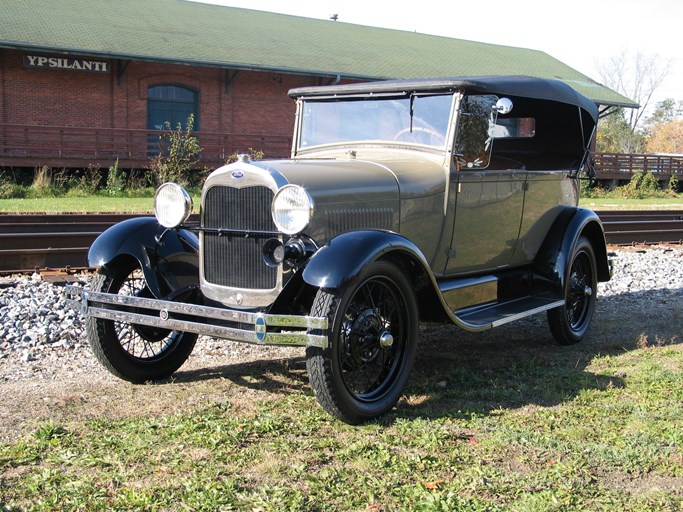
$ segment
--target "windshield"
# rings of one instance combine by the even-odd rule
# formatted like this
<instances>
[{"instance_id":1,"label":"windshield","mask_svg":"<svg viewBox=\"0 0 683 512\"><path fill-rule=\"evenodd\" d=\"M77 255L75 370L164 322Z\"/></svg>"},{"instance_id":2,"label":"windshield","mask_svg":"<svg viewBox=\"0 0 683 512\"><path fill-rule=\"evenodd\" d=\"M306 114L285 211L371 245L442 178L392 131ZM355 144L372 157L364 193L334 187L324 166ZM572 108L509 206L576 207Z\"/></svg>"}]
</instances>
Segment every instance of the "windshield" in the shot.
<instances>
[{"instance_id":1,"label":"windshield","mask_svg":"<svg viewBox=\"0 0 683 512\"><path fill-rule=\"evenodd\" d=\"M419 144L443 149L445 144L452 99L452 95L415 96L402 98L392 98L316 100L310 99L304 101L299 148L304 148L326 144L357 142L382 142Z\"/></svg>"}]
</instances>

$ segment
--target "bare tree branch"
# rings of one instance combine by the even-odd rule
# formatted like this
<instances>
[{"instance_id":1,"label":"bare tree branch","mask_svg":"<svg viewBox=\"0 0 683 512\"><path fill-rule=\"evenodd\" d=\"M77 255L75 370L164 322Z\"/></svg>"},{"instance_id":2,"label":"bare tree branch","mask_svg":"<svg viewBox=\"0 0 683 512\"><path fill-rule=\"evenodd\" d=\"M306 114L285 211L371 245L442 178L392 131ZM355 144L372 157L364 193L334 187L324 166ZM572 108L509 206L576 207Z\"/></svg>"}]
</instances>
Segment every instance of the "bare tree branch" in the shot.
<instances>
[{"instance_id":1,"label":"bare tree branch","mask_svg":"<svg viewBox=\"0 0 683 512\"><path fill-rule=\"evenodd\" d=\"M637 109L630 109L627 115L628 124L632 132L636 131L641 120L649 105L654 93L662 84L668 75L672 64L672 59L662 62L657 54L648 55L638 52L632 55L623 50L618 56L611 57L597 67L597 72L604 85L627 97L636 101L641 107Z\"/></svg>"}]
</instances>

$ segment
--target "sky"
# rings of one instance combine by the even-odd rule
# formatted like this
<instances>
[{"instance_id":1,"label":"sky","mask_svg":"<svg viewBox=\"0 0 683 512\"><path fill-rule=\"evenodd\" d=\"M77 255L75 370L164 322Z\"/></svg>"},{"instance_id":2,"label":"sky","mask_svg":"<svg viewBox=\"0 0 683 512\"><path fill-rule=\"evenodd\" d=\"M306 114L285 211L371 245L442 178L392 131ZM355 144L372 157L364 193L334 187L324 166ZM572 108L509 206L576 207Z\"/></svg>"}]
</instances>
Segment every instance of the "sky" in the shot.
<instances>
[{"instance_id":1,"label":"sky","mask_svg":"<svg viewBox=\"0 0 683 512\"><path fill-rule=\"evenodd\" d=\"M631 63L637 53L654 58L660 66L670 65L666 80L657 90L652 104L668 97L683 102L683 0L572 0L560 3L549 0L485 0L481 1L443 0L392 1L381 0L202 0L202 2L267 11L319 19L329 19L332 14L338 15L338 22L395 29L543 51L599 82L601 77L596 70L603 68L608 59L625 55L625 61Z\"/></svg>"}]
</instances>

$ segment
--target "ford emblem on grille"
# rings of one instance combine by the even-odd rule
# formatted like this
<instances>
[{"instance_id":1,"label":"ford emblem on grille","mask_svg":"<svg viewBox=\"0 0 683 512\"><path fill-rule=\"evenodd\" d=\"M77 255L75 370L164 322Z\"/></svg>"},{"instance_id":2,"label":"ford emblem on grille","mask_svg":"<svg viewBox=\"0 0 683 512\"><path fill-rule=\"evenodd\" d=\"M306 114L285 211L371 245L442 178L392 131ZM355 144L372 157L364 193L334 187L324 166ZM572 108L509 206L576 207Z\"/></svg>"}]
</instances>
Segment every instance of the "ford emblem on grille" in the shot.
<instances>
[{"instance_id":1,"label":"ford emblem on grille","mask_svg":"<svg viewBox=\"0 0 683 512\"><path fill-rule=\"evenodd\" d=\"M244 175L243 171L237 170L236 170L231 173L232 177L238 179L243 177Z\"/></svg>"},{"instance_id":2,"label":"ford emblem on grille","mask_svg":"<svg viewBox=\"0 0 683 512\"><path fill-rule=\"evenodd\" d=\"M258 342L262 342L265 338L266 334L266 322L264 316L258 316L255 321L255 331Z\"/></svg>"}]
</instances>

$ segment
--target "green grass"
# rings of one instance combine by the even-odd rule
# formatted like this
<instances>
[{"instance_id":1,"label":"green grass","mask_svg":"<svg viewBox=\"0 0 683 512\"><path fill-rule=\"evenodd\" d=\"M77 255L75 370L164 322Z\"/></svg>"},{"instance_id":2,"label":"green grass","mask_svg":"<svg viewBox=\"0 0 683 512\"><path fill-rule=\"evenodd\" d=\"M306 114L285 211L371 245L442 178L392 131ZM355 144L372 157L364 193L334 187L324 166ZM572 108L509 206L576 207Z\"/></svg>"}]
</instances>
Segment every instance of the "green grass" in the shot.
<instances>
[{"instance_id":1,"label":"green grass","mask_svg":"<svg viewBox=\"0 0 683 512\"><path fill-rule=\"evenodd\" d=\"M582 198L580 202L580 206L595 210L654 210L683 209L683 195L679 197L663 197L643 199L609 198Z\"/></svg>"},{"instance_id":2,"label":"green grass","mask_svg":"<svg viewBox=\"0 0 683 512\"><path fill-rule=\"evenodd\" d=\"M113 197L101 195L96 196L43 198L0 199L0 213L149 213L153 212L153 197ZM198 211L199 195L193 197L196 212Z\"/></svg>"},{"instance_id":3,"label":"green grass","mask_svg":"<svg viewBox=\"0 0 683 512\"><path fill-rule=\"evenodd\" d=\"M533 360L481 371L469 365L435 373L429 368L418 370L397 410L379 421L355 428L333 420L319 408L310 392L279 393L275 399L258 399L248 408L233 405L239 395L228 393L227 400L187 413L79 420L77 412L69 423L43 422L27 437L0 446L0 502L10 510L204 510L297 511L303 510L528 511L607 510L620 511L682 510L683 502L683 346L675 344L595 356L587 366L577 369L577 363L563 359L552 365Z\"/></svg>"}]
</instances>

